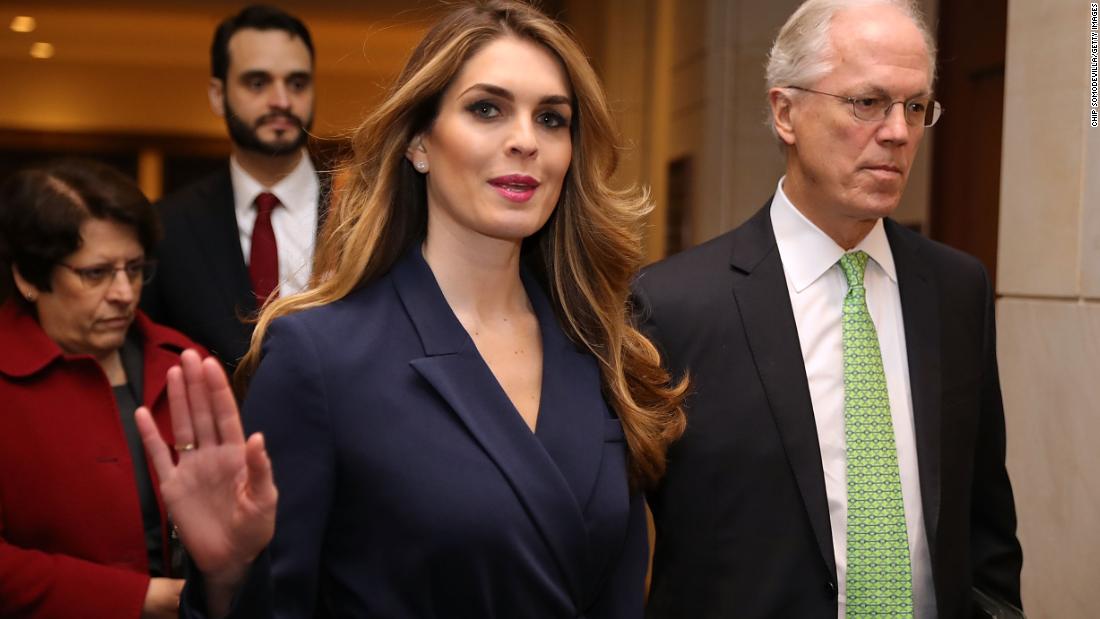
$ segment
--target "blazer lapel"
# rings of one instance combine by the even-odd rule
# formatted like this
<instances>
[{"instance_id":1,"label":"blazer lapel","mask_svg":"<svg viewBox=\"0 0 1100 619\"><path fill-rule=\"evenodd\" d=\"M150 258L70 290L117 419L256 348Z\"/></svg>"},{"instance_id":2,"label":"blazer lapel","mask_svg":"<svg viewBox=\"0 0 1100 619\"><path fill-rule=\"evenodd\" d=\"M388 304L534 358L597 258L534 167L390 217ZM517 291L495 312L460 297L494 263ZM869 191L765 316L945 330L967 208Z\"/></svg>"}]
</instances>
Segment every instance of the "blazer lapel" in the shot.
<instances>
[{"instance_id":1,"label":"blazer lapel","mask_svg":"<svg viewBox=\"0 0 1100 619\"><path fill-rule=\"evenodd\" d=\"M885 220L885 227L896 265L908 361L922 502L930 552L935 552L940 499L941 472L940 443L941 415L941 357L938 289L930 272L919 256L919 246L903 237L893 220Z\"/></svg>"},{"instance_id":2,"label":"blazer lapel","mask_svg":"<svg viewBox=\"0 0 1100 619\"><path fill-rule=\"evenodd\" d=\"M781 261L771 225L769 206L765 207L733 234L733 253L731 260L734 276L733 295L739 310L749 347L795 477L824 561L834 575L836 569L820 450L810 394L795 321Z\"/></svg>"},{"instance_id":3,"label":"blazer lapel","mask_svg":"<svg viewBox=\"0 0 1100 619\"><path fill-rule=\"evenodd\" d=\"M219 176L216 183L210 186L210 191L203 203L188 211L190 225L198 246L204 249L202 254L207 263L206 272L210 274L214 286L221 294L225 303L241 317L251 316L258 309L251 288L251 282L245 263L240 243L232 186L228 166Z\"/></svg>"},{"instance_id":4,"label":"blazer lapel","mask_svg":"<svg viewBox=\"0 0 1100 619\"><path fill-rule=\"evenodd\" d=\"M565 335L561 329L548 299L534 279L524 272L524 282L540 323L543 351L543 372L540 411L535 434L569 485L580 515L593 489L603 456L604 422L612 418L602 395L600 371L594 358L582 352Z\"/></svg>"},{"instance_id":5,"label":"blazer lapel","mask_svg":"<svg viewBox=\"0 0 1100 619\"><path fill-rule=\"evenodd\" d=\"M583 600L582 577L588 563L587 534L576 499L560 470L515 410L471 340L449 307L417 244L392 268L392 279L402 303L421 339L426 355L409 363L443 398L489 457L502 472L544 539L558 564L574 600Z\"/></svg>"}]
</instances>

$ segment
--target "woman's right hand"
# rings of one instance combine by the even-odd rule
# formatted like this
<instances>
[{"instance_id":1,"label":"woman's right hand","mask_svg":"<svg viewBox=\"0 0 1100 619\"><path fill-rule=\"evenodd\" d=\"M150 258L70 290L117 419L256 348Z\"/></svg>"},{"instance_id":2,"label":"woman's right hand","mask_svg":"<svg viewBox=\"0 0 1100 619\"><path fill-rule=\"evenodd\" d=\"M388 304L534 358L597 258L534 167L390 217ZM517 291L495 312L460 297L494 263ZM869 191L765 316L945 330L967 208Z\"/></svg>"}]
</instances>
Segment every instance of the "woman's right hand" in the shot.
<instances>
[{"instance_id":1,"label":"woman's right hand","mask_svg":"<svg viewBox=\"0 0 1100 619\"><path fill-rule=\"evenodd\" d=\"M173 432L179 457L175 464L148 410L144 407L137 409L136 420L143 442L156 471L165 505L179 531L181 541L204 578L210 611L217 616L225 612L233 595L243 582L250 564L269 543L274 533L277 493L262 435L255 434L245 439L236 403L221 364L212 357L202 360L197 352L188 349L181 356L181 366L171 368L166 377Z\"/></svg>"},{"instance_id":2,"label":"woman's right hand","mask_svg":"<svg viewBox=\"0 0 1100 619\"><path fill-rule=\"evenodd\" d=\"M185 580L155 577L150 579L143 605L141 619L176 619L179 613L180 595Z\"/></svg>"}]
</instances>

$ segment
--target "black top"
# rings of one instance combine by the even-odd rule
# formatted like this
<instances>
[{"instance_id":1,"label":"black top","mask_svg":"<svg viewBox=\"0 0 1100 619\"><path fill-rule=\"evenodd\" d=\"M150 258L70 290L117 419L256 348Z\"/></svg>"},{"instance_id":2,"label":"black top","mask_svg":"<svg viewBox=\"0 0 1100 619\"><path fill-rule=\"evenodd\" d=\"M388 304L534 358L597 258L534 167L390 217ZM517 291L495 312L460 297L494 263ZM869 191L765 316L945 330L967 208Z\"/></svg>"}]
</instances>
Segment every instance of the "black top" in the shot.
<instances>
[{"instance_id":1,"label":"black top","mask_svg":"<svg viewBox=\"0 0 1100 619\"><path fill-rule=\"evenodd\" d=\"M120 352L121 360L128 382L113 389L123 429L133 466L148 554L149 574L155 577L165 575L162 526L160 512L145 456L144 449L133 415L140 404L143 381L143 354L140 340L136 330L131 330Z\"/></svg>"}]
</instances>

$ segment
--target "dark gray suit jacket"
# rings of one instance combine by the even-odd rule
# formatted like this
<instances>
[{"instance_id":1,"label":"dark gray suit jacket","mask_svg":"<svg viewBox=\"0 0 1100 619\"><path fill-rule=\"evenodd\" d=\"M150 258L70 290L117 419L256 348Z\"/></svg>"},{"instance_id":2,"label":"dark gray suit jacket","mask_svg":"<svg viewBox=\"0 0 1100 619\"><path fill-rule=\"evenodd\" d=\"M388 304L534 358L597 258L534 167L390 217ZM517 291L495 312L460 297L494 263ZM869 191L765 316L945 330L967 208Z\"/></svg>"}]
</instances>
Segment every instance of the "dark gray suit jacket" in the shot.
<instances>
[{"instance_id":1,"label":"dark gray suit jacket","mask_svg":"<svg viewBox=\"0 0 1100 619\"><path fill-rule=\"evenodd\" d=\"M643 329L654 340L674 375L690 372L693 388L688 403L688 431L670 451L668 475L649 499L658 531L648 618L768 617L833 618L837 617L837 577L817 432L795 321L767 206L738 229L646 269L635 282L635 304ZM970 617L972 583L1019 605L1020 548L1016 538L1014 503L1005 467L1005 430L995 350L993 290L979 261L885 220L886 231L896 263L908 356L923 507L940 618Z\"/></svg>"},{"instance_id":2,"label":"dark gray suit jacket","mask_svg":"<svg viewBox=\"0 0 1100 619\"><path fill-rule=\"evenodd\" d=\"M204 346L231 370L248 349L253 327L250 321L257 309L246 264L241 249L228 162L222 169L165 198L157 205L164 229L164 239L154 254L158 262L156 277L142 289L141 308L156 322L177 329ZM330 178L322 174L318 210L319 227L327 210L327 196Z\"/></svg>"}]
</instances>

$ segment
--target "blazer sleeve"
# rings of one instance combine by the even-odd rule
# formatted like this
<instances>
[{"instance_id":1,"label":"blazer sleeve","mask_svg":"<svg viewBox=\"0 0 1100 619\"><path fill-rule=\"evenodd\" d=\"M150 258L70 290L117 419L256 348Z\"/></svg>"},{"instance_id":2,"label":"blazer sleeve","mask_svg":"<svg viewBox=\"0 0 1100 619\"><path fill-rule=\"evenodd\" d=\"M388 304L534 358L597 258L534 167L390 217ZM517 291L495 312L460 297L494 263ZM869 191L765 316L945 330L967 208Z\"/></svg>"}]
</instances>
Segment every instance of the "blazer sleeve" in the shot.
<instances>
[{"instance_id":1,"label":"blazer sleeve","mask_svg":"<svg viewBox=\"0 0 1100 619\"><path fill-rule=\"evenodd\" d=\"M334 448L328 415L326 387L322 375L320 357L305 326L293 316L275 321L266 336L262 360L248 390L242 415L247 432L263 432L279 494L274 538L266 550L253 565L243 586L233 603L229 617L315 617L326 525L333 500L335 468ZM200 579L190 579L183 597L182 617L199 618L204 616L206 606Z\"/></svg>"},{"instance_id":2,"label":"blazer sleeve","mask_svg":"<svg viewBox=\"0 0 1100 619\"><path fill-rule=\"evenodd\" d=\"M993 289L983 269L985 296L985 319L984 342L985 367L982 380L979 423L974 456L974 476L971 503L971 551L973 580L975 587L1020 607L1020 575L1022 564L1022 551L1016 536L1016 518L1013 495L1005 464L1006 452L1006 431L996 352L996 336Z\"/></svg>"},{"instance_id":3,"label":"blazer sleeve","mask_svg":"<svg viewBox=\"0 0 1100 619\"><path fill-rule=\"evenodd\" d=\"M140 615L150 579L148 575L122 568L103 565L70 556L19 548L0 538L0 617L81 617L91 619L137 619Z\"/></svg>"}]
</instances>

